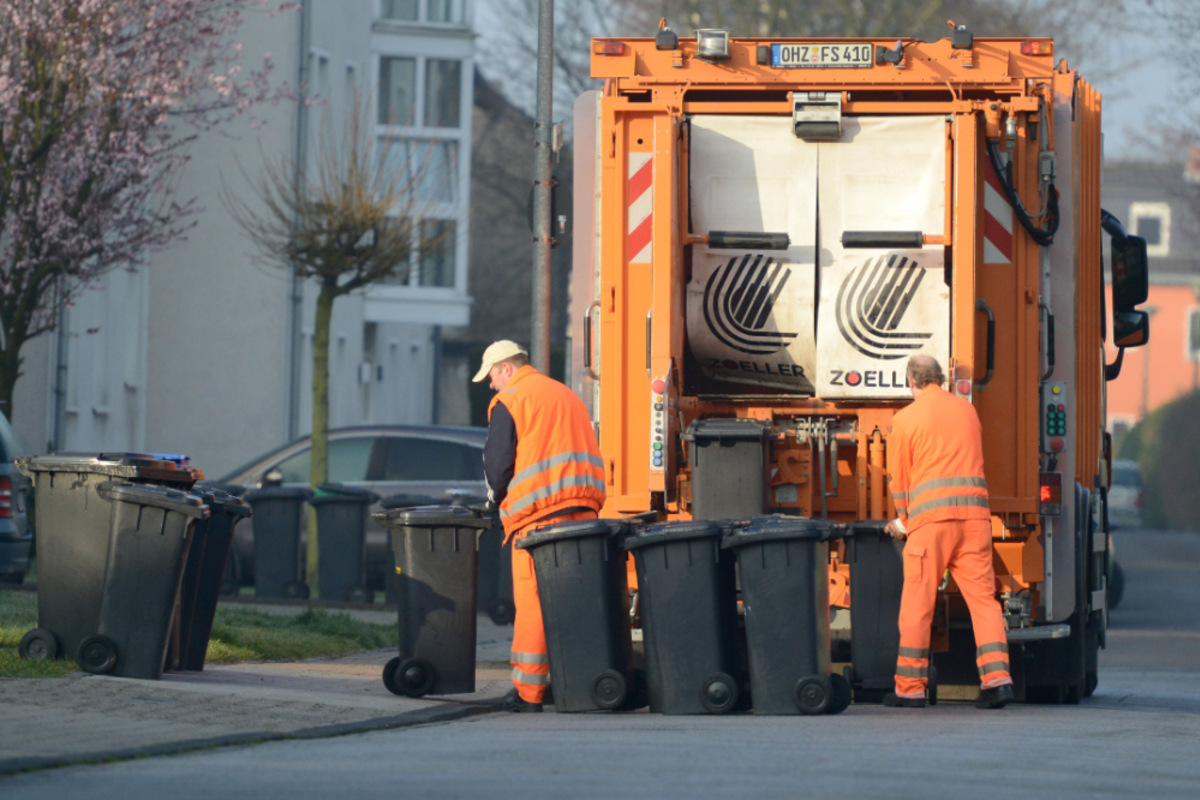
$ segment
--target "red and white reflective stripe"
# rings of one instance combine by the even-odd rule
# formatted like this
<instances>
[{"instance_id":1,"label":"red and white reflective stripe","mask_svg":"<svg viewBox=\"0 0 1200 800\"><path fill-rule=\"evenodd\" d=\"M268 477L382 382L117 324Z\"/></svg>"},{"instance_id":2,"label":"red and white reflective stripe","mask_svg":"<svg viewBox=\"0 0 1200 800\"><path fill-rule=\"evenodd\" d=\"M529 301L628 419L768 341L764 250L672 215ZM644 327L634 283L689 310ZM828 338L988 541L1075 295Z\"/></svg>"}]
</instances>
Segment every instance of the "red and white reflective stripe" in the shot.
<instances>
[{"instance_id":1,"label":"red and white reflective stripe","mask_svg":"<svg viewBox=\"0 0 1200 800\"><path fill-rule=\"evenodd\" d=\"M651 263L653 192L652 186L653 168L651 153L631 153L629 157L627 250L629 263Z\"/></svg>"},{"instance_id":2,"label":"red and white reflective stripe","mask_svg":"<svg viewBox=\"0 0 1200 800\"><path fill-rule=\"evenodd\" d=\"M1013 210L1004 194L1000 180L991 163L987 160L985 170L984 203L983 225L984 231L984 244L983 263L1011 263L1013 248Z\"/></svg>"}]
</instances>

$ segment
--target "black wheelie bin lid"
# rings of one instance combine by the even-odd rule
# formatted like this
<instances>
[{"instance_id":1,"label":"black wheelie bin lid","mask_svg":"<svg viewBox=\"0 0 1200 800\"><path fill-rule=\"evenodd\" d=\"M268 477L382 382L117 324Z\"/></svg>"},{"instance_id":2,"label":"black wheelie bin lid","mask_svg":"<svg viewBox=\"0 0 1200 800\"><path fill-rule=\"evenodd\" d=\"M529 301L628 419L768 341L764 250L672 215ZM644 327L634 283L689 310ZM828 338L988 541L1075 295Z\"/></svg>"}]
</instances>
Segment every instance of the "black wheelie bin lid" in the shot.
<instances>
[{"instance_id":1,"label":"black wheelie bin lid","mask_svg":"<svg viewBox=\"0 0 1200 800\"><path fill-rule=\"evenodd\" d=\"M113 481L99 484L96 488L98 495L107 500L166 509L180 513L193 518L204 519L210 517L210 509L199 496L173 488L151 485L135 484Z\"/></svg>"},{"instance_id":2,"label":"black wheelie bin lid","mask_svg":"<svg viewBox=\"0 0 1200 800\"><path fill-rule=\"evenodd\" d=\"M437 498L427 495L400 493L383 497L380 503L380 507L385 510L411 508L423 506L439 506L444 504L439 502Z\"/></svg>"},{"instance_id":3,"label":"black wheelie bin lid","mask_svg":"<svg viewBox=\"0 0 1200 800\"><path fill-rule=\"evenodd\" d=\"M558 523L548 520L546 525L536 529L515 542L515 546L522 549L534 548L550 542L581 538L623 536L627 534L629 529L628 522L618 519L566 520Z\"/></svg>"},{"instance_id":4,"label":"black wheelie bin lid","mask_svg":"<svg viewBox=\"0 0 1200 800\"><path fill-rule=\"evenodd\" d=\"M784 515L763 515L754 517L750 520L733 526L722 542L723 548L736 548L747 545L782 540L800 539L826 542L845 537L849 531L849 526L843 523Z\"/></svg>"},{"instance_id":5,"label":"black wheelie bin lid","mask_svg":"<svg viewBox=\"0 0 1200 800\"><path fill-rule=\"evenodd\" d=\"M214 509L233 516L247 517L252 514L251 506L245 500L223 488L221 484L217 484L202 482L193 486L190 492L199 497L207 504L218 507Z\"/></svg>"},{"instance_id":6,"label":"black wheelie bin lid","mask_svg":"<svg viewBox=\"0 0 1200 800\"><path fill-rule=\"evenodd\" d=\"M311 498L312 492L305 487L267 486L250 491L243 498L252 505L256 500L307 500Z\"/></svg>"},{"instance_id":7,"label":"black wheelie bin lid","mask_svg":"<svg viewBox=\"0 0 1200 800\"><path fill-rule=\"evenodd\" d=\"M339 504L372 504L380 500L380 495L370 490L339 483L328 482L319 484L309 501L312 506Z\"/></svg>"},{"instance_id":8,"label":"black wheelie bin lid","mask_svg":"<svg viewBox=\"0 0 1200 800\"><path fill-rule=\"evenodd\" d=\"M469 509L459 506L442 506L424 506L388 509L372 515L375 520L387 528L428 528L469 527L484 529L492 527L492 521L482 517Z\"/></svg>"},{"instance_id":9,"label":"black wheelie bin lid","mask_svg":"<svg viewBox=\"0 0 1200 800\"><path fill-rule=\"evenodd\" d=\"M635 528L623 543L626 550L631 551L648 546L686 540L721 538L729 531L729 523L724 524L710 520L690 520L658 523Z\"/></svg>"}]
</instances>

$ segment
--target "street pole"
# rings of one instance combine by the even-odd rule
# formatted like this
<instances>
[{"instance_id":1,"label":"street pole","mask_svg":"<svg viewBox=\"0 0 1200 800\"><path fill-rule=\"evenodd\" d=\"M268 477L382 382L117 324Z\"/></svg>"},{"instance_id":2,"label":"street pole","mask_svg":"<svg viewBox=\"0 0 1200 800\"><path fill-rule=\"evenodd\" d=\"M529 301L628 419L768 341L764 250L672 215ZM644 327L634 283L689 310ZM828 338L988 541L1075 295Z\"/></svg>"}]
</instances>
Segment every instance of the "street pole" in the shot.
<instances>
[{"instance_id":1,"label":"street pole","mask_svg":"<svg viewBox=\"0 0 1200 800\"><path fill-rule=\"evenodd\" d=\"M544 374L550 373L551 195L553 134L552 127L553 13L553 0L539 0L536 105L534 140L535 163L534 168L533 226L534 249L532 291L531 360L533 366Z\"/></svg>"}]
</instances>

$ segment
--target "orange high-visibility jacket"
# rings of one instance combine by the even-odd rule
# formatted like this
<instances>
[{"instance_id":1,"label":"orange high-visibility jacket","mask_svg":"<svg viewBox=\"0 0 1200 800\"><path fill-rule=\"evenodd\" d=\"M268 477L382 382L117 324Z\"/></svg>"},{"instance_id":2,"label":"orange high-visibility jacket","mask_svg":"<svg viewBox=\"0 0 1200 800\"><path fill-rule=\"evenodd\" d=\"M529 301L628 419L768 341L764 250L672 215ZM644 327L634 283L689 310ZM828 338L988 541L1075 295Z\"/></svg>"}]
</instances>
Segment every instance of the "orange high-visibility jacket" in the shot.
<instances>
[{"instance_id":1,"label":"orange high-visibility jacket","mask_svg":"<svg viewBox=\"0 0 1200 800\"><path fill-rule=\"evenodd\" d=\"M516 531L541 518L566 509L583 508L599 511L606 497L603 462L590 418L582 401L568 387L527 365L519 369L488 406L489 421L496 403L503 403L513 420L517 436L514 473L500 507L500 513L507 540Z\"/></svg>"},{"instance_id":2,"label":"orange high-visibility jacket","mask_svg":"<svg viewBox=\"0 0 1200 800\"><path fill-rule=\"evenodd\" d=\"M888 468L891 492L899 515L909 531L932 521L990 518L982 449L981 427L977 413L970 402L947 392L939 386L931 385L921 390L915 401L895 415L889 440Z\"/></svg>"}]
</instances>

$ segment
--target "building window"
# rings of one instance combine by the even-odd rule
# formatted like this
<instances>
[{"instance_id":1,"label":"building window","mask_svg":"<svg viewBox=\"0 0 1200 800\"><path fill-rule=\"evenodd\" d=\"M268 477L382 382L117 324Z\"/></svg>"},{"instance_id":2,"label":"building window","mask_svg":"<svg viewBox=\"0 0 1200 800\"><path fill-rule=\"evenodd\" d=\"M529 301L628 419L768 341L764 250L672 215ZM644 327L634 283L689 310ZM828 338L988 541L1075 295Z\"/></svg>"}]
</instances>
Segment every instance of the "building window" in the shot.
<instances>
[{"instance_id":1,"label":"building window","mask_svg":"<svg viewBox=\"0 0 1200 800\"><path fill-rule=\"evenodd\" d=\"M442 23L461 23L465 20L463 0L427 0L427 21Z\"/></svg>"},{"instance_id":2,"label":"building window","mask_svg":"<svg viewBox=\"0 0 1200 800\"><path fill-rule=\"evenodd\" d=\"M419 215L435 204L453 204L457 202L459 148L457 141L447 140L401 139L380 139L380 160L382 169L391 173L403 175L401 182L411 195L407 204Z\"/></svg>"},{"instance_id":3,"label":"building window","mask_svg":"<svg viewBox=\"0 0 1200 800\"><path fill-rule=\"evenodd\" d=\"M1200 308L1193 308L1188 311L1188 321L1186 334L1187 358L1194 361L1200 359Z\"/></svg>"},{"instance_id":4,"label":"building window","mask_svg":"<svg viewBox=\"0 0 1200 800\"><path fill-rule=\"evenodd\" d=\"M403 57L386 57L381 59L379 87L379 125L405 126L412 125L415 119L416 97L416 76L417 64L416 59Z\"/></svg>"},{"instance_id":5,"label":"building window","mask_svg":"<svg viewBox=\"0 0 1200 800\"><path fill-rule=\"evenodd\" d=\"M414 21L418 20L418 0L382 0L382 16L386 19L392 19Z\"/></svg>"},{"instance_id":6,"label":"building window","mask_svg":"<svg viewBox=\"0 0 1200 800\"><path fill-rule=\"evenodd\" d=\"M421 221L420 286L453 287L455 282L456 222L451 219L426 219Z\"/></svg>"},{"instance_id":7,"label":"building window","mask_svg":"<svg viewBox=\"0 0 1200 800\"><path fill-rule=\"evenodd\" d=\"M1135 235L1145 238L1147 243L1147 255L1153 257L1164 257L1170 255L1170 232L1171 212L1170 205L1165 202L1136 202L1131 204L1129 229Z\"/></svg>"},{"instance_id":8,"label":"building window","mask_svg":"<svg viewBox=\"0 0 1200 800\"><path fill-rule=\"evenodd\" d=\"M419 21L443 24L462 24L465 20L465 4L463 0L416 0L381 0L381 17L386 19L415 22ZM422 8L424 12L423 20L419 15Z\"/></svg>"},{"instance_id":9,"label":"building window","mask_svg":"<svg viewBox=\"0 0 1200 800\"><path fill-rule=\"evenodd\" d=\"M462 62L455 60L431 60L426 64L425 126L458 128L460 121L460 95Z\"/></svg>"}]
</instances>

